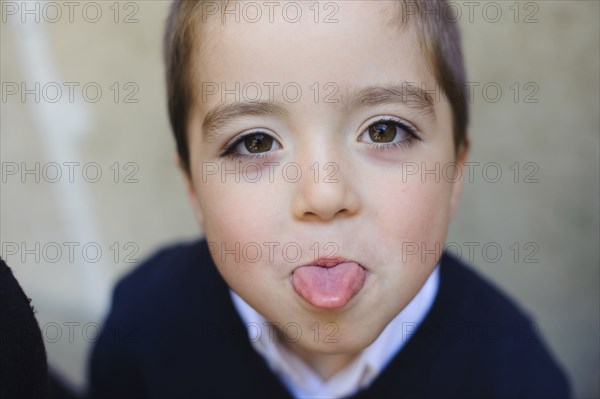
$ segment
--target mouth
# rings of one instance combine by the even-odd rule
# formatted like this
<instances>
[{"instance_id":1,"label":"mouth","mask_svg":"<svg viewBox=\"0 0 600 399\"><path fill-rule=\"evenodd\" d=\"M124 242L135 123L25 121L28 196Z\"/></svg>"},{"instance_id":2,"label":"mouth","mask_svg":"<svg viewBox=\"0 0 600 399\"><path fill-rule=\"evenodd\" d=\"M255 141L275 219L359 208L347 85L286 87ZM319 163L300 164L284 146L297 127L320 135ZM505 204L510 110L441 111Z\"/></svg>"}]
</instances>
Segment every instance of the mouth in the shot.
<instances>
[{"instance_id":1,"label":"mouth","mask_svg":"<svg viewBox=\"0 0 600 399\"><path fill-rule=\"evenodd\" d=\"M362 265L355 261L343 258L320 258L311 263L297 267L293 272L291 278L293 288L298 295L314 307L324 309L336 309L344 306L361 290L364 285L366 274L366 270Z\"/></svg>"}]
</instances>

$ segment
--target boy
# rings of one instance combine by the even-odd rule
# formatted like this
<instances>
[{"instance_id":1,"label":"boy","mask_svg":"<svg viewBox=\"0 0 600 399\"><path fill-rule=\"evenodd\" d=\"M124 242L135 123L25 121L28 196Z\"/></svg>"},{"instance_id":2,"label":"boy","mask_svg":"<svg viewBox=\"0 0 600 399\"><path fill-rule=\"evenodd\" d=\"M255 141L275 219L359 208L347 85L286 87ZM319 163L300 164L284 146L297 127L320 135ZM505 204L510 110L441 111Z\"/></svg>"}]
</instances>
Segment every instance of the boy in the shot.
<instances>
[{"instance_id":1,"label":"boy","mask_svg":"<svg viewBox=\"0 0 600 399\"><path fill-rule=\"evenodd\" d=\"M172 7L166 38L167 79L170 117L192 206L206 238L196 243L164 249L118 284L112 309L94 352L91 371L91 393L97 397L564 397L570 394L566 379L537 336L529 319L509 299L457 260L441 252L461 188L460 170L467 154L467 104L464 70L458 32L449 11L435 2L393 1L297 2L178 1ZM415 172L415 168L437 170L453 171L447 179Z\"/></svg>"}]
</instances>

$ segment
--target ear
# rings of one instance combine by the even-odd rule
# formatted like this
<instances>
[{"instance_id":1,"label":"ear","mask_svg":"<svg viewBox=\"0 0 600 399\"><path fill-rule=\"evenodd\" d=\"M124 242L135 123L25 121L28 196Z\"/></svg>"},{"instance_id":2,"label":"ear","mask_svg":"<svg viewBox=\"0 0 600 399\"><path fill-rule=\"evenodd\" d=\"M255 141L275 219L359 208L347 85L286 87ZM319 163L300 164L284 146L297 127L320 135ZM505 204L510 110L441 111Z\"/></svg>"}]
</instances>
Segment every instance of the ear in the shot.
<instances>
[{"instance_id":1,"label":"ear","mask_svg":"<svg viewBox=\"0 0 600 399\"><path fill-rule=\"evenodd\" d=\"M204 221L202 212L199 200L195 191L194 186L193 179L190 172L186 169L181 159L177 153L175 156L175 160L182 175L185 183L189 200L197 220L203 231L204 229Z\"/></svg>"},{"instance_id":2,"label":"ear","mask_svg":"<svg viewBox=\"0 0 600 399\"><path fill-rule=\"evenodd\" d=\"M453 218L458 205L462 188L462 184L464 175L464 164L467 158L469 151L469 137L467 134L458 151L456 159L456 165L458 169L459 178L454 182L452 184L451 194L450 201L450 218Z\"/></svg>"}]
</instances>

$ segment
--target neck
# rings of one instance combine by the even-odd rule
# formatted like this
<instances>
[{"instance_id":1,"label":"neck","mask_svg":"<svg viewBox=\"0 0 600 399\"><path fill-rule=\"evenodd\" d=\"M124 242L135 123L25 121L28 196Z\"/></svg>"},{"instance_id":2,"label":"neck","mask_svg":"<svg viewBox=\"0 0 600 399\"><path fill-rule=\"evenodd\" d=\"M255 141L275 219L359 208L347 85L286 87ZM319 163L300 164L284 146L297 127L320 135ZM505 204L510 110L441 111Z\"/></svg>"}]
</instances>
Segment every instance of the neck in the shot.
<instances>
[{"instance_id":1,"label":"neck","mask_svg":"<svg viewBox=\"0 0 600 399\"><path fill-rule=\"evenodd\" d=\"M285 347L287 348L299 357L314 371L325 381L332 377L347 366L358 356L360 352L350 353L335 354L317 353L308 351L296 344L292 344L283 338L278 341L284 343Z\"/></svg>"}]
</instances>

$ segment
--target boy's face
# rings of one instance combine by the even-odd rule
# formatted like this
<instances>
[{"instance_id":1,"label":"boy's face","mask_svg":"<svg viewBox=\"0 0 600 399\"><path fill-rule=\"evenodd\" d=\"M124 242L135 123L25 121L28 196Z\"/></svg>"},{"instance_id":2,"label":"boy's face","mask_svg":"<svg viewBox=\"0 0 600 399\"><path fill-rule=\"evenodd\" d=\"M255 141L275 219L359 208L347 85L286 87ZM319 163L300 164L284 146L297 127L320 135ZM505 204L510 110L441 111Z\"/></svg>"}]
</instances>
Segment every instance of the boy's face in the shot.
<instances>
[{"instance_id":1,"label":"boy's face","mask_svg":"<svg viewBox=\"0 0 600 399\"><path fill-rule=\"evenodd\" d=\"M285 330L286 343L299 353L353 354L372 343L391 319L406 306L422 286L439 259L461 183L452 183L454 168L447 166L455 161L450 105L443 95L431 93L431 104L413 90L416 86L431 90L437 87L426 58L412 29L403 30L389 22L397 10L390 2L336 2L337 8L320 7L318 17L313 2L294 2L302 7L302 18L293 24L296 12L275 7L271 24L266 5L261 19L253 24L249 19L257 14L238 5L239 23L231 13L224 24L213 16L202 29L202 47L195 49L192 72L195 96L188 127L191 168L191 198L220 272L234 290L265 317ZM351 263L331 268L296 268L326 256L348 259ZM323 23L333 11L338 22ZM214 111L225 111L221 120ZM242 158L232 158L232 154L244 154ZM248 133L246 140L236 141ZM229 156L222 155L229 148Z\"/></svg>"}]
</instances>

